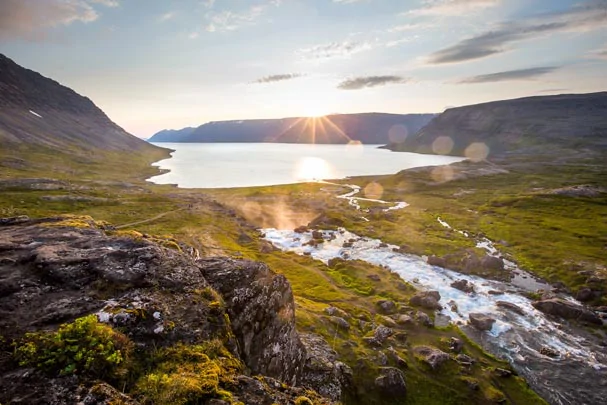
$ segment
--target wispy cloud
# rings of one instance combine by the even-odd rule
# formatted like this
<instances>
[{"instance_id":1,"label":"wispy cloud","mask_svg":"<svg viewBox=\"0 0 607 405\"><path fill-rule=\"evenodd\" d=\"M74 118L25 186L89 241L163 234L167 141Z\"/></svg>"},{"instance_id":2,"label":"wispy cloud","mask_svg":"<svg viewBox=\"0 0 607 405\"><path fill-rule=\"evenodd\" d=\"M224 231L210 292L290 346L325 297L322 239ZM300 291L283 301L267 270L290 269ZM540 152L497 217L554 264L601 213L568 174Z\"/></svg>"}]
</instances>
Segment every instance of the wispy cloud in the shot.
<instances>
[{"instance_id":1,"label":"wispy cloud","mask_svg":"<svg viewBox=\"0 0 607 405\"><path fill-rule=\"evenodd\" d=\"M511 44L521 41L532 39L556 32L577 31L585 31L607 27L607 11L605 0L595 0L579 4L564 12L548 13L521 21L512 21L500 24L495 29L464 40L454 45L435 52L429 56L428 63L435 64L462 62L482 58L509 51Z\"/></svg>"},{"instance_id":2,"label":"wispy cloud","mask_svg":"<svg viewBox=\"0 0 607 405\"><path fill-rule=\"evenodd\" d=\"M400 84L404 83L408 81L408 79L400 76L390 75L384 75L382 76L373 76L359 77L343 80L337 87L338 89L345 90L355 90L374 87L381 86L389 84Z\"/></svg>"},{"instance_id":3,"label":"wispy cloud","mask_svg":"<svg viewBox=\"0 0 607 405\"><path fill-rule=\"evenodd\" d=\"M550 73L560 68L557 66L550 66L546 67L539 67L515 70L505 71L494 73L469 77L458 81L457 84L469 84L486 83L507 81L533 80L539 77Z\"/></svg>"},{"instance_id":4,"label":"wispy cloud","mask_svg":"<svg viewBox=\"0 0 607 405\"><path fill-rule=\"evenodd\" d=\"M215 13L209 13L207 16L208 23L205 28L207 32L221 32L234 31L242 28L242 27L255 24L259 17L263 15L270 3L252 6L248 9L242 12L235 12L230 10L226 10Z\"/></svg>"},{"instance_id":5,"label":"wispy cloud","mask_svg":"<svg viewBox=\"0 0 607 405\"><path fill-rule=\"evenodd\" d=\"M215 0L204 0L200 2L204 7L208 8L212 8L214 6L215 2Z\"/></svg>"},{"instance_id":6,"label":"wispy cloud","mask_svg":"<svg viewBox=\"0 0 607 405\"><path fill-rule=\"evenodd\" d=\"M343 41L345 42L333 42L325 44L321 44L306 48L301 49L297 52L306 58L319 59L325 59L345 57L373 48L369 42Z\"/></svg>"},{"instance_id":7,"label":"wispy cloud","mask_svg":"<svg viewBox=\"0 0 607 405\"><path fill-rule=\"evenodd\" d=\"M497 6L501 4L503 0L426 0L424 5L420 8L412 10L405 14L415 15L436 16L456 16Z\"/></svg>"},{"instance_id":8,"label":"wispy cloud","mask_svg":"<svg viewBox=\"0 0 607 405\"><path fill-rule=\"evenodd\" d=\"M590 59L600 59L607 60L607 46L605 46L605 47L588 52L586 56Z\"/></svg>"},{"instance_id":9,"label":"wispy cloud","mask_svg":"<svg viewBox=\"0 0 607 405\"><path fill-rule=\"evenodd\" d=\"M95 3L101 4L108 7L118 7L119 5L119 1L117 0L89 0L90 2Z\"/></svg>"},{"instance_id":10,"label":"wispy cloud","mask_svg":"<svg viewBox=\"0 0 607 405\"><path fill-rule=\"evenodd\" d=\"M295 79L303 76L302 74L298 73L290 73L288 74L279 74L266 76L258 79L253 82L255 83L271 83Z\"/></svg>"},{"instance_id":11,"label":"wispy cloud","mask_svg":"<svg viewBox=\"0 0 607 405\"><path fill-rule=\"evenodd\" d=\"M408 43L413 41L419 38L419 36L417 35L412 35L414 36L410 36L402 38L389 41L385 43L385 46L389 48L401 45L405 43Z\"/></svg>"},{"instance_id":12,"label":"wispy cloud","mask_svg":"<svg viewBox=\"0 0 607 405\"><path fill-rule=\"evenodd\" d=\"M171 11L164 14L163 14L159 17L159 21L164 22L172 19L175 17L176 13L172 11Z\"/></svg>"},{"instance_id":13,"label":"wispy cloud","mask_svg":"<svg viewBox=\"0 0 607 405\"><path fill-rule=\"evenodd\" d=\"M88 23L96 20L98 15L91 5L85 1L75 0L46 0L41 2L30 0L0 0L0 41L19 39L34 41L45 40L47 29L63 25L68 25L77 21Z\"/></svg>"},{"instance_id":14,"label":"wispy cloud","mask_svg":"<svg viewBox=\"0 0 607 405\"><path fill-rule=\"evenodd\" d=\"M399 32L416 30L420 30L429 28L433 26L434 25L429 24L419 23L411 23L407 24L404 24L396 26L393 27L388 30L388 32Z\"/></svg>"}]
</instances>

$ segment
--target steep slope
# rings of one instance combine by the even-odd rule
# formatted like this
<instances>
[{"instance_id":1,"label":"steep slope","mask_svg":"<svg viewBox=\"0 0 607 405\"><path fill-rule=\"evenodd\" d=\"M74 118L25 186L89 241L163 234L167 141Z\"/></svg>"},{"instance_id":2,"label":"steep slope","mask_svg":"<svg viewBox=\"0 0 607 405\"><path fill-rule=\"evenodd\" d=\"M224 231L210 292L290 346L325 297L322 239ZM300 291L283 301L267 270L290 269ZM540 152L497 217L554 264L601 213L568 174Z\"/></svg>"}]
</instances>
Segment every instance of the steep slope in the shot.
<instances>
[{"instance_id":1,"label":"steep slope","mask_svg":"<svg viewBox=\"0 0 607 405\"><path fill-rule=\"evenodd\" d=\"M354 140L369 144L387 143L396 138L401 137L403 133L413 134L425 125L433 118L435 114L406 114L364 113L362 114L341 114L315 118L297 117L277 119L208 122L190 132L188 128L175 131L161 131L149 139L153 142L261 142L342 144Z\"/></svg>"},{"instance_id":2,"label":"steep slope","mask_svg":"<svg viewBox=\"0 0 607 405\"><path fill-rule=\"evenodd\" d=\"M468 147L475 143L481 143L486 145L490 154L516 150L535 149L539 146L543 147L603 149L607 147L607 92L532 97L492 102L449 109L435 118L414 136L407 138L404 142L390 144L387 148L398 151L412 151L426 153L464 155ZM479 144L472 147L479 153ZM468 154L475 152L469 149Z\"/></svg>"},{"instance_id":3,"label":"steep slope","mask_svg":"<svg viewBox=\"0 0 607 405\"><path fill-rule=\"evenodd\" d=\"M130 134L110 120L91 100L56 82L33 71L24 68L0 53L0 143L8 149L9 145L18 148L26 146L43 147L59 151L74 153L81 151L93 151L101 149L107 151L138 151L143 152L160 151L160 149Z\"/></svg>"}]
</instances>

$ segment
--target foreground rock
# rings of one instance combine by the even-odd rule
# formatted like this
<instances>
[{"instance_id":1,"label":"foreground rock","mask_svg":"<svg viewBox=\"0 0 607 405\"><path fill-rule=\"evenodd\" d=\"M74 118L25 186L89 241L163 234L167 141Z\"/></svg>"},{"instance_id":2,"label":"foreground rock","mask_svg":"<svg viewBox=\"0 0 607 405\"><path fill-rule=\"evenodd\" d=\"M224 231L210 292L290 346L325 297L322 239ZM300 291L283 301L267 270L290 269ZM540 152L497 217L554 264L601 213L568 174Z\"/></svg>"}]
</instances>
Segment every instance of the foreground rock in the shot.
<instances>
[{"instance_id":1,"label":"foreground rock","mask_svg":"<svg viewBox=\"0 0 607 405\"><path fill-rule=\"evenodd\" d=\"M380 376L375 379L375 386L380 389L383 395L389 397L394 397L403 398L407 393L407 387L405 382L404 375L399 369L392 367L382 367L380 370Z\"/></svg>"},{"instance_id":2,"label":"foreground rock","mask_svg":"<svg viewBox=\"0 0 607 405\"><path fill-rule=\"evenodd\" d=\"M592 311L584 307L568 301L558 298L552 298L550 299L542 300L531 303L535 308L545 313L567 319L571 319L597 325L602 325L601 319Z\"/></svg>"},{"instance_id":3,"label":"foreground rock","mask_svg":"<svg viewBox=\"0 0 607 405\"><path fill-rule=\"evenodd\" d=\"M424 292L420 292L414 295L410 300L410 304L433 310L439 310L443 308L439 303L441 297L439 291L426 291Z\"/></svg>"},{"instance_id":4,"label":"foreground rock","mask_svg":"<svg viewBox=\"0 0 607 405\"><path fill-rule=\"evenodd\" d=\"M413 349L415 353L421 361L429 365L432 369L436 369L441 366L445 362L450 359L450 355L436 348L428 346L418 346Z\"/></svg>"},{"instance_id":5,"label":"foreground rock","mask_svg":"<svg viewBox=\"0 0 607 405\"><path fill-rule=\"evenodd\" d=\"M61 376L21 367L6 358L5 342L19 341L26 332L53 330L59 325L95 313L98 320L118 329L139 353L154 353L155 359L165 351L217 342L226 350L212 367L224 367L223 362L232 357L233 368L221 372L235 373L231 385L212 388L204 394L210 401L222 389L229 389L236 401L259 404L290 403L302 395L324 404L331 402L312 391L287 385L313 381L322 372L310 365L327 347L308 356L295 330L293 295L285 278L272 272L263 264L250 261L214 258L197 261L177 248L166 248L142 237L110 236L88 217L70 217L35 220L3 221L0 227L0 330L4 340L0 341L0 403L55 404L82 404L139 403L118 387L80 373ZM325 354L321 363L327 364L324 391L330 397L337 398L349 371L334 358ZM237 374L246 370L237 364L243 364L249 371L266 375L256 379ZM141 369L142 377L154 370ZM310 373L305 380L304 369ZM314 343L315 348L324 346ZM213 289L212 284L223 296Z\"/></svg>"}]
</instances>

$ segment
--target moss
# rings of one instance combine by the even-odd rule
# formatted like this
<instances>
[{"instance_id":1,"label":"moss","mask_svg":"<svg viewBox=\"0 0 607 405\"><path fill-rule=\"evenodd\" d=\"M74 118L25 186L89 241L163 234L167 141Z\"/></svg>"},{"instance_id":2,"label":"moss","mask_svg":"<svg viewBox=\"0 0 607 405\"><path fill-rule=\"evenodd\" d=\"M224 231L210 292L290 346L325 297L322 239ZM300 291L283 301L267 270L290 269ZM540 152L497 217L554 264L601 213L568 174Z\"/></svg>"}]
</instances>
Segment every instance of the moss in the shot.
<instances>
[{"instance_id":1,"label":"moss","mask_svg":"<svg viewBox=\"0 0 607 405\"><path fill-rule=\"evenodd\" d=\"M132 348L132 344L127 337L104 324L98 322L96 315L91 315L77 319L73 322L61 325L56 332L39 332L26 334L17 345L15 354L21 366L32 366L53 374L65 375L70 374L85 374L100 377L115 376L125 370Z\"/></svg>"},{"instance_id":2,"label":"moss","mask_svg":"<svg viewBox=\"0 0 607 405\"><path fill-rule=\"evenodd\" d=\"M294 402L295 405L314 405L312 401L308 398L304 396L300 396L295 399Z\"/></svg>"},{"instance_id":3,"label":"moss","mask_svg":"<svg viewBox=\"0 0 607 405\"><path fill-rule=\"evenodd\" d=\"M198 345L187 345L179 344L175 346L160 350L156 357L152 371L142 376L135 385L135 393L141 397L143 403L156 404L162 403L179 405L184 404L197 403L205 399L216 398L227 400L231 400L232 396L225 388L243 368L242 363L227 350L219 340L211 340Z\"/></svg>"}]
</instances>

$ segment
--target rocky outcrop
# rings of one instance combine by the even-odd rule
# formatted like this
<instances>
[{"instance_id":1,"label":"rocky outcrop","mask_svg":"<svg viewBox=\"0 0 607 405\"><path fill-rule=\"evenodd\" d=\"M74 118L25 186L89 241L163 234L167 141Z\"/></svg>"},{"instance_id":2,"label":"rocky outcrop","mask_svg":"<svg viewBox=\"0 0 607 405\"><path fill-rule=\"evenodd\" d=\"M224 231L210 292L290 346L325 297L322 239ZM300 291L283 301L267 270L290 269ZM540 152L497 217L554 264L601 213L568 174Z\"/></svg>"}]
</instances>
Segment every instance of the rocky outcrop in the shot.
<instances>
[{"instance_id":1,"label":"rocky outcrop","mask_svg":"<svg viewBox=\"0 0 607 405\"><path fill-rule=\"evenodd\" d=\"M427 364L434 370L441 366L445 362L450 359L450 355L436 348L428 346L418 346L414 348L414 352L421 361Z\"/></svg>"},{"instance_id":2,"label":"rocky outcrop","mask_svg":"<svg viewBox=\"0 0 607 405\"><path fill-rule=\"evenodd\" d=\"M442 305L437 302L441 299L440 293L437 291L426 291L424 292L420 292L414 295L409 301L411 305L420 306L424 308L434 310L438 310L442 309Z\"/></svg>"},{"instance_id":3,"label":"rocky outcrop","mask_svg":"<svg viewBox=\"0 0 607 405\"><path fill-rule=\"evenodd\" d=\"M299 383L306 356L305 349L300 340L295 328L295 313L293 297L290 285L284 276L275 274L263 263L222 258L207 258L197 261L202 273L209 282L224 298L231 321L233 331L237 338L242 359L253 372L276 378L294 385Z\"/></svg>"},{"instance_id":4,"label":"rocky outcrop","mask_svg":"<svg viewBox=\"0 0 607 405\"><path fill-rule=\"evenodd\" d=\"M380 376L375 379L375 386L381 391L384 396L403 398L407 395L407 388L404 375L399 369L392 367L382 367L380 370Z\"/></svg>"},{"instance_id":5,"label":"rocky outcrop","mask_svg":"<svg viewBox=\"0 0 607 405\"><path fill-rule=\"evenodd\" d=\"M380 325L373 331L373 335L368 337L363 338L369 345L373 346L378 347L382 346L387 339L394 334L393 329L382 325Z\"/></svg>"},{"instance_id":6,"label":"rocky outcrop","mask_svg":"<svg viewBox=\"0 0 607 405\"><path fill-rule=\"evenodd\" d=\"M569 301L558 298L552 298L550 299L542 300L531 303L535 308L545 313L567 319L572 319L596 325L602 325L602 321L593 311Z\"/></svg>"},{"instance_id":7,"label":"rocky outcrop","mask_svg":"<svg viewBox=\"0 0 607 405\"><path fill-rule=\"evenodd\" d=\"M484 331L492 330L491 329L496 320L484 314L478 313L469 313L469 320L472 326L479 330Z\"/></svg>"},{"instance_id":8,"label":"rocky outcrop","mask_svg":"<svg viewBox=\"0 0 607 405\"><path fill-rule=\"evenodd\" d=\"M344 391L350 387L352 383L352 371L345 363L338 361L336 352L332 349L324 338L315 334L301 334L301 340L307 353L301 384L315 390L320 394L335 401L341 400Z\"/></svg>"}]
</instances>

